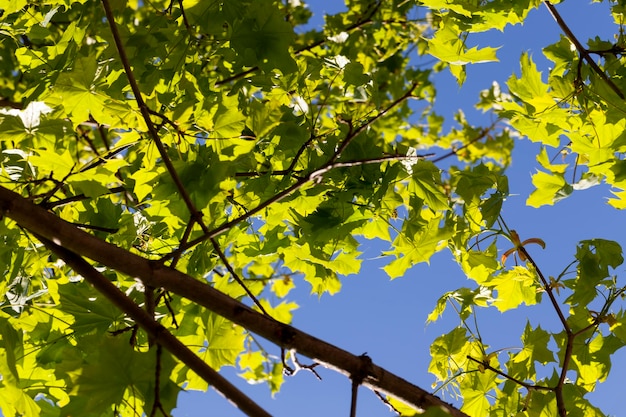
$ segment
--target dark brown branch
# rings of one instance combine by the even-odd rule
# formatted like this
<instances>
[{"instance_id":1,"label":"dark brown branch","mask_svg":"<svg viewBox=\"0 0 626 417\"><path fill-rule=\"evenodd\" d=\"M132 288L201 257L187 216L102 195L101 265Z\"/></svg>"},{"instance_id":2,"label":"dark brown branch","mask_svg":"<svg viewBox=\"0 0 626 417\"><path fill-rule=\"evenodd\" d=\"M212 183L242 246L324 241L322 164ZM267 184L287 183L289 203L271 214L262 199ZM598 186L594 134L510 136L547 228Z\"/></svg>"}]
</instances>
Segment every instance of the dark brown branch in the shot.
<instances>
[{"instance_id":1,"label":"dark brown branch","mask_svg":"<svg viewBox=\"0 0 626 417\"><path fill-rule=\"evenodd\" d=\"M105 155L101 155L97 153L94 146L92 146L97 155L97 157L85 164L78 172L84 172L97 167L98 166L113 158L116 155L124 151L134 144L127 144L118 148L108 151Z\"/></svg>"},{"instance_id":2,"label":"dark brown branch","mask_svg":"<svg viewBox=\"0 0 626 417\"><path fill-rule=\"evenodd\" d=\"M352 382L351 387L351 398L350 417L356 417L356 412L358 393L358 389L364 380L369 374L372 363L371 358L364 353L360 356L362 363L362 365L358 372L351 375Z\"/></svg>"},{"instance_id":3,"label":"dark brown branch","mask_svg":"<svg viewBox=\"0 0 626 417\"><path fill-rule=\"evenodd\" d=\"M563 357L563 362L561 371L558 382L554 389L556 396L558 413L560 417L567 417L567 411L563 394L563 387L565 383L566 376L573 351L575 336L571 332L567 332L567 342L565 351Z\"/></svg>"},{"instance_id":4,"label":"dark brown branch","mask_svg":"<svg viewBox=\"0 0 626 417\"><path fill-rule=\"evenodd\" d=\"M153 405L150 413L148 417L152 417L156 416L156 411L160 410L165 417L169 417L165 410L164 411L160 398L161 381L161 377L162 349L162 345L157 344L156 349L156 357L155 374L154 399Z\"/></svg>"},{"instance_id":5,"label":"dark brown branch","mask_svg":"<svg viewBox=\"0 0 626 417\"><path fill-rule=\"evenodd\" d=\"M178 271L146 259L97 238L73 226L10 190L0 186L0 213L10 218L22 227L72 252L91 259L119 272L141 279L145 285L168 290L190 300L284 348L292 349L348 376L358 372L362 365L362 358L307 334L293 327L276 321L223 294L206 283ZM371 371L364 381L363 385L394 397L410 405L420 408L440 407L454 417L468 417L465 413L446 403L437 397L380 367L372 364ZM142 315L147 313L140 309Z\"/></svg>"},{"instance_id":6,"label":"dark brown branch","mask_svg":"<svg viewBox=\"0 0 626 417\"><path fill-rule=\"evenodd\" d=\"M56 184L54 187L44 195L42 201L39 203L45 204L56 192L60 190L65 186L66 186L65 182L72 174L75 164L61 181L53 179L53 172L51 172L48 179Z\"/></svg>"},{"instance_id":7,"label":"dark brown branch","mask_svg":"<svg viewBox=\"0 0 626 417\"><path fill-rule=\"evenodd\" d=\"M4 98L0 98L0 107L9 107L15 109L21 110L24 109L24 104L11 101L11 100Z\"/></svg>"},{"instance_id":8,"label":"dark brown branch","mask_svg":"<svg viewBox=\"0 0 626 417\"><path fill-rule=\"evenodd\" d=\"M165 348L173 355L184 363L218 391L224 395L245 413L252 416L267 417L272 416L244 394L217 372L210 367L186 346L157 322L145 311L137 305L117 287L80 256L66 248L45 237L38 237L45 245L77 273L126 314L130 317L153 338L157 343Z\"/></svg>"},{"instance_id":9,"label":"dark brown branch","mask_svg":"<svg viewBox=\"0 0 626 417\"><path fill-rule=\"evenodd\" d=\"M208 230L202 219L202 215L195 207L192 201L172 163L153 123L150 116L150 111L144 100L140 89L136 80L129 60L126 54L109 1L110 0L101 0L105 11L106 16L121 62L123 66L137 105L148 128L149 133L154 142L165 165L188 209L195 221L196 220L206 234Z\"/></svg>"},{"instance_id":10,"label":"dark brown branch","mask_svg":"<svg viewBox=\"0 0 626 417\"><path fill-rule=\"evenodd\" d=\"M581 56L600 77L621 99L625 99L624 93L620 90L606 74L596 63L591 56L589 50L586 49L575 36L554 6L549 0L544 0L543 3L548 9L550 13L561 29L576 48Z\"/></svg>"},{"instance_id":11,"label":"dark brown branch","mask_svg":"<svg viewBox=\"0 0 626 417\"><path fill-rule=\"evenodd\" d=\"M81 223L75 222L70 223L81 228L91 230L98 231L106 233L111 233L109 234L115 233L120 229L118 228L111 228L100 226Z\"/></svg>"},{"instance_id":12,"label":"dark brown branch","mask_svg":"<svg viewBox=\"0 0 626 417\"><path fill-rule=\"evenodd\" d=\"M184 25L189 33L192 34L192 30L186 15L183 5L183 0L178 0L178 2L181 13L183 20Z\"/></svg>"}]
</instances>

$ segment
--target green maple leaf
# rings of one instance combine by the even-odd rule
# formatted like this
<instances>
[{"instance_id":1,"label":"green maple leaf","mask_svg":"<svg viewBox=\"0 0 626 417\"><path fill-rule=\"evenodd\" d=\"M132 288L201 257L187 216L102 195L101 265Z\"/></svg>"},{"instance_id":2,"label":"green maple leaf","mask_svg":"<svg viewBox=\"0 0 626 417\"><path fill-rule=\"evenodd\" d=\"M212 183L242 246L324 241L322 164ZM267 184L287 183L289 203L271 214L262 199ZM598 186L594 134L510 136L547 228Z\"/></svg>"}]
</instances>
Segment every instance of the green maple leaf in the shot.
<instances>
[{"instance_id":1,"label":"green maple leaf","mask_svg":"<svg viewBox=\"0 0 626 417\"><path fill-rule=\"evenodd\" d=\"M293 29L290 24L285 21L282 13L278 10L273 2L268 0L254 1L248 8L244 18L238 21L233 25L232 34L230 38L231 45L240 56L245 66L258 66L267 70L278 68L284 75L296 70L297 66L289 51L294 35Z\"/></svg>"},{"instance_id":2,"label":"green maple leaf","mask_svg":"<svg viewBox=\"0 0 626 417\"><path fill-rule=\"evenodd\" d=\"M517 266L510 270L506 271L491 279L487 285L492 286L498 293L497 299L494 301L494 305L502 312L516 308L523 303L527 305L533 305L538 302L540 295L536 278L534 273L524 267Z\"/></svg>"},{"instance_id":3,"label":"green maple leaf","mask_svg":"<svg viewBox=\"0 0 626 417\"><path fill-rule=\"evenodd\" d=\"M121 321L122 315L119 310L108 300L94 291L90 285L83 281L82 282L70 283L59 286L59 294L62 307L65 312L74 316L75 321L71 326L77 333L90 333L95 331L99 334L103 334L108 331L113 324Z\"/></svg>"},{"instance_id":4,"label":"green maple leaf","mask_svg":"<svg viewBox=\"0 0 626 417\"><path fill-rule=\"evenodd\" d=\"M156 365L156 356L153 351L143 352L138 352L128 342L127 337L120 336L98 335L88 337L82 341L91 348L82 369L74 377L74 383L73 390L70 395L70 403L62 409L68 415L100 416L105 412L111 412L111 406L123 404L124 398L128 398L128 403L134 406L132 397L138 396L138 400L148 406L154 401L151 394L154 389L154 372ZM161 400L164 407L170 410L175 404L175 399L166 388L162 393ZM161 369L162 375L169 375L173 366L173 362L168 355L162 355ZM150 397L143 397L147 392Z\"/></svg>"}]
</instances>

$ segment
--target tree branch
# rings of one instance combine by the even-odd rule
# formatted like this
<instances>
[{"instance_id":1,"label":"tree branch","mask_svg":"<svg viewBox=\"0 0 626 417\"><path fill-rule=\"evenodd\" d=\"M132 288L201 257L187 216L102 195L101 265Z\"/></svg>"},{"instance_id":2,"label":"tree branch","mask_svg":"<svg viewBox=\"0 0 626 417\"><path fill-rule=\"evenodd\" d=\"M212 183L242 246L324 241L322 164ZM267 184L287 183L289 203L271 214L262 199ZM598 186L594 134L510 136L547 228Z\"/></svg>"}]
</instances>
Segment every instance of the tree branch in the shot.
<instances>
[{"instance_id":1,"label":"tree branch","mask_svg":"<svg viewBox=\"0 0 626 417\"><path fill-rule=\"evenodd\" d=\"M14 221L22 227L70 251L98 262L112 269L131 276L140 278L146 285L163 288L197 303L256 334L269 340L281 347L292 349L348 376L358 373L362 366L362 358L321 340L316 338L293 327L276 321L223 294L206 283L156 262L148 260L121 248L101 240L75 227L32 203L11 190L0 186L0 212ZM465 413L446 403L434 395L422 389L378 366L372 364L370 371L364 378L363 385L399 399L404 402L418 408L440 407L454 417L468 417Z\"/></svg>"},{"instance_id":2,"label":"tree branch","mask_svg":"<svg viewBox=\"0 0 626 417\"><path fill-rule=\"evenodd\" d=\"M554 391L554 388L549 387L540 385L530 384L513 377L498 369L493 367L486 361L482 361L467 354L467 359L468 359L483 366L484 368L493 372L529 390L535 390Z\"/></svg>"},{"instance_id":3,"label":"tree branch","mask_svg":"<svg viewBox=\"0 0 626 417\"><path fill-rule=\"evenodd\" d=\"M82 194L77 195L73 196L54 201L45 201L38 204L45 209L50 209L56 207L75 202L81 201L92 198ZM122 193L128 191L122 186L118 186L109 189L107 193L101 195L115 194ZM34 196L30 199L37 198L37 196Z\"/></svg>"},{"instance_id":4,"label":"tree branch","mask_svg":"<svg viewBox=\"0 0 626 417\"><path fill-rule=\"evenodd\" d=\"M23 103L14 102L9 99L2 97L0 97L0 107L9 107L15 109L21 110L25 108Z\"/></svg>"},{"instance_id":5,"label":"tree branch","mask_svg":"<svg viewBox=\"0 0 626 417\"><path fill-rule=\"evenodd\" d=\"M541 281L542 285L544 289L548 295L551 302L555 310L564 329L568 335L572 334L572 331L554 295L553 290L548 281L543 274L534 260L523 246L518 247L518 251L524 254L529 262L531 263Z\"/></svg>"},{"instance_id":6,"label":"tree branch","mask_svg":"<svg viewBox=\"0 0 626 417\"><path fill-rule=\"evenodd\" d=\"M143 99L142 94L134 75L120 36L109 1L110 0L101 0L105 11L106 16L121 62L123 66L133 94L143 118L146 123L150 135L153 140L166 167L194 220L196 220L206 234L208 230L202 219L202 214L197 210L176 171L159 136L150 116L150 110Z\"/></svg>"},{"instance_id":7,"label":"tree branch","mask_svg":"<svg viewBox=\"0 0 626 417\"><path fill-rule=\"evenodd\" d=\"M435 154L420 154L416 155L386 155L381 157L353 160L342 162L337 162L324 169L327 172L335 168L348 167L353 167L374 164L378 164L386 162L409 161L415 161L433 156ZM279 170L277 171L245 172L235 174L236 176L251 177L269 174L274 175L289 175L289 170Z\"/></svg>"},{"instance_id":8,"label":"tree branch","mask_svg":"<svg viewBox=\"0 0 626 417\"><path fill-rule=\"evenodd\" d=\"M334 168L340 167L342 163L335 162L341 155L341 154L356 136L399 104L410 97L418 84L414 83L402 96L395 100L373 117L355 129L351 129L342 142L338 144L337 149L326 163L317 169L306 175L300 178L293 184L247 212L219 226L199 237L185 244L181 244L177 249L160 259L160 262L164 262L168 259L176 256L188 249L204 241L215 237L242 222L252 217L272 204L281 200L307 184L321 178L322 175Z\"/></svg>"},{"instance_id":9,"label":"tree branch","mask_svg":"<svg viewBox=\"0 0 626 417\"><path fill-rule=\"evenodd\" d=\"M524 254L535 270L541 281L544 289L548 295L551 302L564 328L567 338L566 350L563 356L563 363L562 365L558 383L554 388L554 391L556 396L558 412L560 417L567 417L567 412L563 395L563 389L573 350L573 344L575 337L570 326L567 321L554 295L553 290L536 263L525 248L522 246L517 250Z\"/></svg>"},{"instance_id":10,"label":"tree branch","mask_svg":"<svg viewBox=\"0 0 626 417\"><path fill-rule=\"evenodd\" d=\"M61 246L45 237L38 236L42 243L89 283L97 290L137 323L142 328L161 346L165 348L173 355L184 363L214 388L221 393L245 413L251 416L266 417L272 416L213 369L181 342L164 327L154 320L152 316L137 305L108 279L77 254Z\"/></svg>"},{"instance_id":11,"label":"tree branch","mask_svg":"<svg viewBox=\"0 0 626 417\"><path fill-rule=\"evenodd\" d=\"M620 90L606 74L596 63L591 56L589 52L578 40L562 18L554 6L549 0L544 0L543 3L548 9L550 13L561 29L576 48L581 56L589 65L607 84L621 99L625 99L624 93Z\"/></svg>"},{"instance_id":12,"label":"tree branch","mask_svg":"<svg viewBox=\"0 0 626 417\"><path fill-rule=\"evenodd\" d=\"M226 257L224 253L218 243L213 237L210 240L214 248L220 259L231 275L231 276L242 288L262 313L270 317L272 316L268 313L257 298L250 290L236 272Z\"/></svg>"}]
</instances>

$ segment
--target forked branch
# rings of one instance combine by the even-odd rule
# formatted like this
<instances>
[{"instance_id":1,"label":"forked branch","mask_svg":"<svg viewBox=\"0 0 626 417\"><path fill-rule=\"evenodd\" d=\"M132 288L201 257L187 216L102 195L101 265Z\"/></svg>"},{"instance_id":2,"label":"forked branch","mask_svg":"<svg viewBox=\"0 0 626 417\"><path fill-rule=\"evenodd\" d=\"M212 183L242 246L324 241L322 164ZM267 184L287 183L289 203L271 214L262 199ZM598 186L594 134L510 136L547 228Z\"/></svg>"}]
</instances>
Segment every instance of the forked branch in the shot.
<instances>
[{"instance_id":1,"label":"forked branch","mask_svg":"<svg viewBox=\"0 0 626 417\"><path fill-rule=\"evenodd\" d=\"M206 283L156 262L148 260L121 248L101 240L75 227L10 190L0 186L0 212L14 221L20 226L66 250L91 259L114 270L141 279L144 284L157 288L161 287L197 303L252 332L261 336L283 348L295 350L299 353L313 359L350 377L358 373L364 367L362 358L290 326L279 322L258 312L220 292ZM363 385L375 390L392 396L412 406L423 409L438 407L447 411L452 417L469 417L464 413L433 395L373 363L367 375L363 379ZM116 299L120 297L116 294L111 294Z\"/></svg>"},{"instance_id":2,"label":"forked branch","mask_svg":"<svg viewBox=\"0 0 626 417\"><path fill-rule=\"evenodd\" d=\"M271 205L285 198L306 185L320 179L324 174L333 169L346 166L356 166L356 161L347 161L346 165L338 160L343 152L356 136L387 114L394 108L411 97L418 84L412 84L403 95L399 97L392 102L384 109L380 110L378 114L355 128L351 126L346 136L337 146L337 148L326 163L299 178L295 183L283 190L278 192L271 197L245 213L205 233L201 236L193 240L186 243L182 243L178 248L162 258L159 262L164 262L168 259L176 257L186 250L206 240L212 239L239 224L251 218ZM362 164L369 163L365 160Z\"/></svg>"},{"instance_id":3,"label":"forked branch","mask_svg":"<svg viewBox=\"0 0 626 417\"><path fill-rule=\"evenodd\" d=\"M576 48L582 59L584 59L588 64L598 75L621 99L625 99L624 94L598 65L591 56L589 50L586 49L575 36L552 3L548 0L544 0L544 4L548 9L550 13L561 29Z\"/></svg>"}]
</instances>

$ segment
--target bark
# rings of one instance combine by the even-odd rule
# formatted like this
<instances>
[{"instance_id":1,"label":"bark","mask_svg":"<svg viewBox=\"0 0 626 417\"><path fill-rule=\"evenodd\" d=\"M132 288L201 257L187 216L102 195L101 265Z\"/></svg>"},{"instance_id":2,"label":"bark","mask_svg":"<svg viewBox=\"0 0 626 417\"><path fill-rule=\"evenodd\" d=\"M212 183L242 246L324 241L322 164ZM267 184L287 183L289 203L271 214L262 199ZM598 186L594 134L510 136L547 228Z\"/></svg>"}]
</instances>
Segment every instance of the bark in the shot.
<instances>
[{"instance_id":1,"label":"bark","mask_svg":"<svg viewBox=\"0 0 626 417\"><path fill-rule=\"evenodd\" d=\"M298 353L349 376L363 373L363 358L346 351L288 325L279 322L258 312L220 292L204 282L154 261L149 260L101 240L79 229L10 190L0 186L0 211L19 225L34 234L40 236L69 251L97 262L112 269L139 279L147 286L160 287L193 301L285 349L295 349ZM440 407L454 417L468 417L465 413L446 403L439 398L423 389L372 363L363 381L363 385L382 393L388 394L412 406L424 409Z\"/></svg>"}]
</instances>

